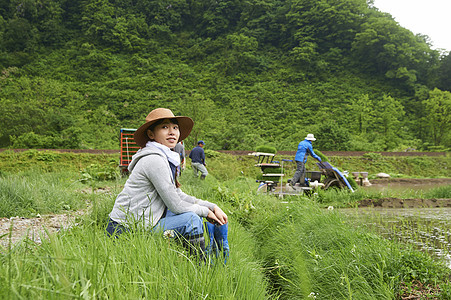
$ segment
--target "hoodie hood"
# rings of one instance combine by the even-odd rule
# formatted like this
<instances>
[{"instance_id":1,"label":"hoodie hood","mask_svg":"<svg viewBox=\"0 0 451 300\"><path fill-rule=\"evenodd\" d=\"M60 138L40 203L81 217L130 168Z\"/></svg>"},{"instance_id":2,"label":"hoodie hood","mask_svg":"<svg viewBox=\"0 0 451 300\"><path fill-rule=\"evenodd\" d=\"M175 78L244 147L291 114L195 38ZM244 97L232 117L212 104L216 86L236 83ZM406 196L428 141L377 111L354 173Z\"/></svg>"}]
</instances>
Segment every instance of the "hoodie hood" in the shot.
<instances>
[{"instance_id":1,"label":"hoodie hood","mask_svg":"<svg viewBox=\"0 0 451 300\"><path fill-rule=\"evenodd\" d=\"M129 165L128 168L129 171L132 172L138 161L143 157L149 155L158 155L166 159L165 155L160 151L152 147L145 147L140 149L132 156L132 160Z\"/></svg>"}]
</instances>

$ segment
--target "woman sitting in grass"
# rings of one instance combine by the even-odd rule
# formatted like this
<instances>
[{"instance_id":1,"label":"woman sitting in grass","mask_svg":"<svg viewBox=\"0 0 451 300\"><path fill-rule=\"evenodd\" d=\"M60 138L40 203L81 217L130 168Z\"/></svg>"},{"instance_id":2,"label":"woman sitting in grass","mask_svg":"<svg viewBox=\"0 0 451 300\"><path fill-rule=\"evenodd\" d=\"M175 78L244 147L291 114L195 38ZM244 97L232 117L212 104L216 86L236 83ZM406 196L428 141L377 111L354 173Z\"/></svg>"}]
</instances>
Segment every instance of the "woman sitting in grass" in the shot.
<instances>
[{"instance_id":1,"label":"woman sitting in grass","mask_svg":"<svg viewBox=\"0 0 451 300\"><path fill-rule=\"evenodd\" d=\"M227 227L228 217L216 204L187 195L181 191L177 179L177 169L180 164L180 155L172 150L178 142L186 138L192 130L193 122L191 118L182 116L174 116L170 109L158 108L149 113L144 124L134 133L134 140L142 148L133 156L128 168L131 173L122 191L117 197L113 208L109 216L110 220L106 229L109 235L117 235L133 228L142 228L146 230L163 232L165 236L181 238L190 250L190 254L199 254L204 258L205 244L202 216L212 223L225 234L225 239L220 246L228 251L227 237Z\"/></svg>"}]
</instances>

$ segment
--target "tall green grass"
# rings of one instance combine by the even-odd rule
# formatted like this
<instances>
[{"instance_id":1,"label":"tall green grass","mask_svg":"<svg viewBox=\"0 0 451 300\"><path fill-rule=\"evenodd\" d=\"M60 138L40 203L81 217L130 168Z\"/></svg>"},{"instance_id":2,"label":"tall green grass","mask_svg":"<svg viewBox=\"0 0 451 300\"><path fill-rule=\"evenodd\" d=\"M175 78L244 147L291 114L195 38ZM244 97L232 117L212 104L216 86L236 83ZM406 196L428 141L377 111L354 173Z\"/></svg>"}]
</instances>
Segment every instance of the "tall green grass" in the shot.
<instances>
[{"instance_id":1,"label":"tall green grass","mask_svg":"<svg viewBox=\"0 0 451 300\"><path fill-rule=\"evenodd\" d=\"M440 283L443 293L436 295L437 299L447 299L450 295L451 286L446 283L451 273L444 263L434 261L428 254L417 251L410 246L387 240L373 233L349 225L347 218L335 210L326 210L322 208L328 202L349 206L355 205L357 201L369 196L363 190L352 194L342 190L332 190L309 197L298 197L286 198L282 201L274 196L256 195L248 188L252 181L242 177L219 183L213 178L208 181L201 182L189 177L185 182L192 188L191 192L211 200L219 200L224 202L231 214L246 226L257 240L257 256L264 261L264 268L271 285L270 291L273 296L282 299L305 299L312 297L319 299L394 299L405 293L400 287L416 280L426 285ZM379 193L372 195L384 196Z\"/></svg>"},{"instance_id":2,"label":"tall green grass","mask_svg":"<svg viewBox=\"0 0 451 300\"><path fill-rule=\"evenodd\" d=\"M85 208L84 195L76 189L82 189L82 185L77 183L73 173L62 172L54 173L44 173L38 171L34 172L30 172L19 175L5 175L0 178L0 217L10 217L14 216L29 217L39 214L43 214L60 212L64 210L75 210Z\"/></svg>"},{"instance_id":3,"label":"tall green grass","mask_svg":"<svg viewBox=\"0 0 451 300\"><path fill-rule=\"evenodd\" d=\"M417 280L425 284L443 283L444 289L449 287L446 282L451 273L443 263L435 263L430 256L405 246L384 239L374 234L349 227L342 215L335 210L331 211L322 209L307 199L293 201L289 203L275 203L256 213L252 228L259 241L259 256L264 260L266 270L272 284L272 292L284 299L303 299L314 296L318 299L394 299L399 296L401 283ZM443 299L450 295L446 294Z\"/></svg>"},{"instance_id":4,"label":"tall green grass","mask_svg":"<svg viewBox=\"0 0 451 300\"><path fill-rule=\"evenodd\" d=\"M451 185L446 185L448 186L443 186L435 188L432 189L425 192L424 194L424 198L451 198Z\"/></svg>"},{"instance_id":5,"label":"tall green grass","mask_svg":"<svg viewBox=\"0 0 451 300\"><path fill-rule=\"evenodd\" d=\"M158 235L140 232L126 233L118 239L107 238L103 232L115 198L122 188L125 178L117 178L111 181L100 181L84 176L82 169L57 172L4 173L0 178L0 205L4 201L27 214L47 211L61 212L61 199L66 199L71 209L88 208L88 212L77 226L42 239L42 246L26 239L11 249L0 249L0 298L13 299L111 298L116 299L225 299L310 299L393 299L399 296L401 283L408 283L416 280L426 284L439 283L443 291L435 297L442 300L451 297L450 276L449 270L426 254L349 225L339 212L321 208L332 204L352 206L360 199L369 196L362 191L352 193L341 191L320 192L312 197L296 197L280 199L270 195L257 195L254 178L248 170L240 167L240 160L213 162L209 165L210 175L203 181L193 177L189 168L181 175L182 189L187 193L219 204L230 217L230 235L231 255L226 266L218 261L200 266L179 244Z\"/></svg>"},{"instance_id":6,"label":"tall green grass","mask_svg":"<svg viewBox=\"0 0 451 300\"><path fill-rule=\"evenodd\" d=\"M51 236L49 240L42 238L42 245L38 245L27 239L13 247L11 251L4 249L0 252L0 298L15 299L107 298L120 299L233 299L244 297L248 299L268 299L267 282L258 259L254 254L256 252L254 238L232 217L230 223L229 239L231 246L231 254L226 266L219 260L213 259L205 265L201 265L185 251L181 245L173 240L167 240L158 235L140 232L128 233L116 239L106 237L104 229L116 195L121 189L115 189L116 183L112 184L111 193L96 193L99 189L99 182L77 186L75 193L80 193L79 188L83 186L85 198L90 204L89 213L83 217L78 226ZM65 190L65 185L55 185L55 195ZM213 190L218 190L211 181L205 187L211 186ZM2 239L9 239L6 234Z\"/></svg>"},{"instance_id":7,"label":"tall green grass","mask_svg":"<svg viewBox=\"0 0 451 300\"><path fill-rule=\"evenodd\" d=\"M246 299L267 299L265 279L254 256L254 245L250 236L239 224L233 224L230 231L230 241L233 249L227 266L218 261L200 265L197 260L189 256L181 246L173 240L167 240L158 235L139 232L123 234L119 239L110 238L105 235L102 227L92 226L78 226L51 236L49 240L43 239L42 245L33 244L29 241L24 241L8 253L0 256L0 299L62 299L71 298L96 299L235 299L245 295Z\"/></svg>"}]
</instances>

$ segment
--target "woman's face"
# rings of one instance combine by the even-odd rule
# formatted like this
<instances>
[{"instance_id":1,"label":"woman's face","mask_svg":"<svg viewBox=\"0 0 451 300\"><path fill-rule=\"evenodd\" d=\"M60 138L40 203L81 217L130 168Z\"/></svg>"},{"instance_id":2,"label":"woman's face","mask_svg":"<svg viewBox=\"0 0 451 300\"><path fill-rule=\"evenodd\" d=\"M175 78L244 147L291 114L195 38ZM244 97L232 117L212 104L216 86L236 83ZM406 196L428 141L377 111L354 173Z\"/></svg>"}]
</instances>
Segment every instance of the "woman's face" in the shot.
<instances>
[{"instance_id":1,"label":"woman's face","mask_svg":"<svg viewBox=\"0 0 451 300\"><path fill-rule=\"evenodd\" d=\"M165 119L162 123L158 124L151 132L150 128L147 132L150 139L153 140L170 148L174 148L178 142L180 136L179 125L171 122L170 119Z\"/></svg>"}]
</instances>

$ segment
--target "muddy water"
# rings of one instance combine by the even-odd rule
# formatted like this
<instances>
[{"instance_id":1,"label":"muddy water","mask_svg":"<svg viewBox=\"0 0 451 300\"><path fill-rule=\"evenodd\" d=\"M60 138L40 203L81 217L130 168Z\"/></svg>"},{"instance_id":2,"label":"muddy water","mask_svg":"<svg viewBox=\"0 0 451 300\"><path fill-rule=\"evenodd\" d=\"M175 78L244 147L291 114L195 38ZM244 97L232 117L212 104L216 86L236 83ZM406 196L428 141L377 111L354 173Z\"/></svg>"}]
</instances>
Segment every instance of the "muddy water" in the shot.
<instances>
[{"instance_id":1,"label":"muddy water","mask_svg":"<svg viewBox=\"0 0 451 300\"><path fill-rule=\"evenodd\" d=\"M347 209L340 209L340 211L351 218L348 218L353 225L362 226L366 227L376 232L389 239L393 239L405 243L411 244L421 250L428 252L438 259L444 259L447 265L451 268L451 208L403 208L399 209L393 208L369 208Z\"/></svg>"}]
</instances>

